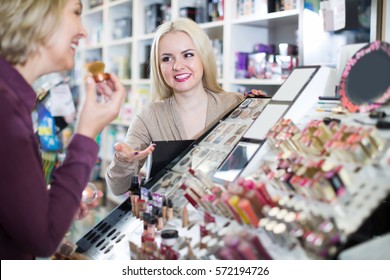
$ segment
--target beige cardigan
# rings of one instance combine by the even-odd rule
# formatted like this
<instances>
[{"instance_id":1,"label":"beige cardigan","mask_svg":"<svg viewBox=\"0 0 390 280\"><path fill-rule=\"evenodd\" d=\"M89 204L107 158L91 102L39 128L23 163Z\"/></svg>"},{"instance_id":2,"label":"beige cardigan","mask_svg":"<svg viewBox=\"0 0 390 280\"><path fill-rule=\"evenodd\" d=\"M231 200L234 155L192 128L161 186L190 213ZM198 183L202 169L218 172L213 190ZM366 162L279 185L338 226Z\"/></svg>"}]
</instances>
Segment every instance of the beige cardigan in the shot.
<instances>
[{"instance_id":1,"label":"beige cardigan","mask_svg":"<svg viewBox=\"0 0 390 280\"><path fill-rule=\"evenodd\" d=\"M152 102L144 107L141 111L133 120L128 130L125 141L131 148L143 150L151 143L155 141L186 140L190 140L187 136L179 114L177 104L173 96L161 101ZM116 195L122 194L129 190L131 179L133 175L138 173L146 159L139 162L128 163L121 161L115 157L107 169L106 176L107 183L112 192ZM208 97L208 101L206 127L199 135L200 136L208 129L217 122L227 113L237 106L244 98L242 94L231 92L213 93L209 92Z\"/></svg>"}]
</instances>

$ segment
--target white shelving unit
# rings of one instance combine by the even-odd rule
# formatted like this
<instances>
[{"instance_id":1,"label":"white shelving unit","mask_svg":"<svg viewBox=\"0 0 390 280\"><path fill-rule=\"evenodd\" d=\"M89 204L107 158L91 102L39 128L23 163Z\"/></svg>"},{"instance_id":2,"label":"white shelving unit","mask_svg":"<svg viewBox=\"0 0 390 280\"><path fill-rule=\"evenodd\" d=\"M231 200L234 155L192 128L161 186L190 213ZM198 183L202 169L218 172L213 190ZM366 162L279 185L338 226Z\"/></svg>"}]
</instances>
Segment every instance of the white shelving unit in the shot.
<instances>
[{"instance_id":1,"label":"white shelving unit","mask_svg":"<svg viewBox=\"0 0 390 280\"><path fill-rule=\"evenodd\" d=\"M196 0L173 0L169 1L159 0L103 0L102 5L90 9L87 0L83 0L84 9L83 21L88 33L88 37L82 45L79 54L79 63L83 64L89 61L100 60L106 62L106 72L116 72L129 92L127 103L133 103L133 100L138 100L136 105L142 105L146 98L137 96L142 92L147 92L151 82L141 76L141 66L147 58L146 47L152 44L154 33L145 33L146 7L152 4L170 2L171 6L171 18L179 17L179 12L182 7L194 7ZM257 88L274 93L284 80L248 79L235 79L235 52L252 52L255 44L273 44L286 43L299 45L300 0L296 0L297 4L294 10L269 13L254 14L246 16L238 16L237 8L239 0L224 1L224 20L204 23L199 23L212 40L222 40L223 57L222 76L219 81L223 88L228 91L236 91L245 89ZM110 143L110 126L103 131L101 152L102 164L102 177L104 176L105 170L112 158ZM128 36L118 39L114 37L115 21L122 18L129 18L131 30ZM116 120L112 125L121 126L126 129L132 120ZM78 69L83 69L83 65L78 65ZM80 70L80 75L85 74Z\"/></svg>"}]
</instances>

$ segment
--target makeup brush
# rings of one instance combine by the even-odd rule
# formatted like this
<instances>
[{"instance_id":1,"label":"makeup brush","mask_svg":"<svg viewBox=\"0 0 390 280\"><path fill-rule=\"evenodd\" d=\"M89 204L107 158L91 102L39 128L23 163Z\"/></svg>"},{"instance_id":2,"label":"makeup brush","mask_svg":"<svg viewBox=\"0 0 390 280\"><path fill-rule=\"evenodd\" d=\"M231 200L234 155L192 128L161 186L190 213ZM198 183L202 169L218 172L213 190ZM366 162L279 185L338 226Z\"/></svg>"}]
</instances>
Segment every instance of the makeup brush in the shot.
<instances>
[{"instance_id":1,"label":"makeup brush","mask_svg":"<svg viewBox=\"0 0 390 280\"><path fill-rule=\"evenodd\" d=\"M109 74L105 73L104 72L105 65L103 62L97 61L95 62L93 62L88 65L88 70L92 75L94 79L98 84L98 82L102 82L105 80L109 79Z\"/></svg>"}]
</instances>

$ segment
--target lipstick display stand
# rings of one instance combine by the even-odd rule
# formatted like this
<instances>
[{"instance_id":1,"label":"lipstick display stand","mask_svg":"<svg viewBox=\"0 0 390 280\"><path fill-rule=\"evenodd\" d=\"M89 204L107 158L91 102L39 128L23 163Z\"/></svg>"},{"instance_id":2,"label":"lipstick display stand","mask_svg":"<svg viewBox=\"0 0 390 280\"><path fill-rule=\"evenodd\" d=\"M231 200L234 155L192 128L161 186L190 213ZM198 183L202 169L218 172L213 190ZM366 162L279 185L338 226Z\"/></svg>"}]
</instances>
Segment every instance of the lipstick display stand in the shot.
<instances>
[{"instance_id":1,"label":"lipstick display stand","mask_svg":"<svg viewBox=\"0 0 390 280\"><path fill-rule=\"evenodd\" d=\"M389 144L390 134L362 124L370 121L366 113L347 113L337 100L323 104L318 101L324 79L329 71L325 68L317 66L297 67L272 98L247 98L141 187L141 195L132 195L78 241L76 251L92 259L334 259L341 252L352 234L356 232L390 193L390 175L388 169L390 154ZM167 254L162 240L163 230L175 230L179 234L170 248L174 254ZM165 220L162 227L155 229L155 220L168 200L174 216ZM138 210L140 199L147 205L141 212L149 212L147 220Z\"/></svg>"}]
</instances>

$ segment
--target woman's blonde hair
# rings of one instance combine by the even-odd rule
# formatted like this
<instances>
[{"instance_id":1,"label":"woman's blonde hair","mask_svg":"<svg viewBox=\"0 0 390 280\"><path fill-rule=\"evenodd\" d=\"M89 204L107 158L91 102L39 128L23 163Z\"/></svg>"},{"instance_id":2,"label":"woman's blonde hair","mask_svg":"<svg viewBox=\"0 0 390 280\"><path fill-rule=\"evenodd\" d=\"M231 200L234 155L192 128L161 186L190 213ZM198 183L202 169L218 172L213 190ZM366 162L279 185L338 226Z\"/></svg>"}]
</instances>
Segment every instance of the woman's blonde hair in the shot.
<instances>
[{"instance_id":1,"label":"woman's blonde hair","mask_svg":"<svg viewBox=\"0 0 390 280\"><path fill-rule=\"evenodd\" d=\"M7 0L0 3L0 16L1 20L0 29L0 56L13 65L24 65L31 56L37 54L39 47L47 43L48 40L60 23L61 19L61 15L66 4L66 0Z\"/></svg>"},{"instance_id":2,"label":"woman's blonde hair","mask_svg":"<svg viewBox=\"0 0 390 280\"><path fill-rule=\"evenodd\" d=\"M178 18L171 21L164 23L158 27L154 39L151 49L150 62L151 91L154 99L160 100L165 99L173 95L173 89L165 82L159 66L160 62L158 53L159 49L159 43L162 37L170 32L185 32L191 39L194 45L195 49L199 55L203 66L203 75L202 82L205 89L216 93L223 92L223 90L219 85L217 81L217 68L213 49L209 37L193 20L186 18Z\"/></svg>"}]
</instances>

